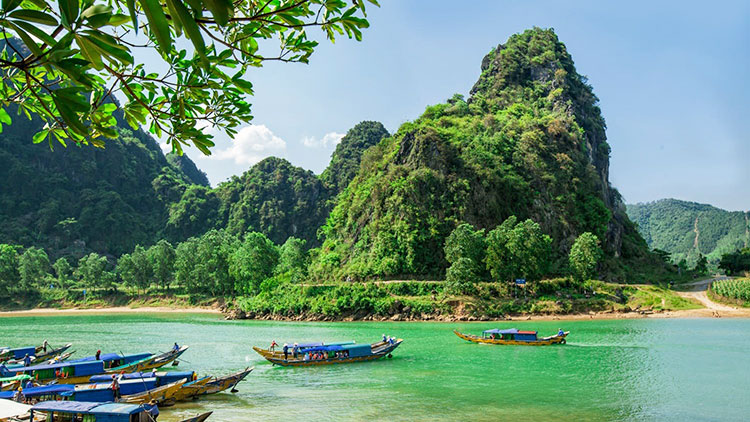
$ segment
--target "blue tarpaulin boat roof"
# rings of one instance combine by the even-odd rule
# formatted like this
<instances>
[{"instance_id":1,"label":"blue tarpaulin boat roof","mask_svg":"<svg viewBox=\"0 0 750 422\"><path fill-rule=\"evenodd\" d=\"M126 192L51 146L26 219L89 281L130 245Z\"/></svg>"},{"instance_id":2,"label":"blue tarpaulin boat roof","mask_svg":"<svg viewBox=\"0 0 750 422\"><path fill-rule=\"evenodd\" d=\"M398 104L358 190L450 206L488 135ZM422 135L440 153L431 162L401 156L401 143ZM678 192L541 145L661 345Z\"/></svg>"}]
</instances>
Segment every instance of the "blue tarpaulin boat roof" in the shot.
<instances>
[{"instance_id":1,"label":"blue tarpaulin boat roof","mask_svg":"<svg viewBox=\"0 0 750 422\"><path fill-rule=\"evenodd\" d=\"M122 377L125 380L149 378L164 378L169 379L184 378L188 378L192 379L194 372L190 371L158 371L156 372L136 372L123 374ZM93 383L96 382L107 381L111 380L111 375L107 374L102 375L95 375L89 378L89 381Z\"/></svg>"},{"instance_id":2,"label":"blue tarpaulin boat roof","mask_svg":"<svg viewBox=\"0 0 750 422\"><path fill-rule=\"evenodd\" d=\"M23 392L26 397L33 397L45 395L52 395L56 394L59 395L67 392L71 392L75 390L75 386L70 384L61 384L59 385L55 385L43 386L27 388L23 389ZM14 391L4 391L0 393L0 398L9 399L13 397Z\"/></svg>"},{"instance_id":3,"label":"blue tarpaulin boat roof","mask_svg":"<svg viewBox=\"0 0 750 422\"><path fill-rule=\"evenodd\" d=\"M517 334L519 331L515 328L500 330L502 329L495 329L485 330L484 333L489 334Z\"/></svg>"},{"instance_id":4,"label":"blue tarpaulin boat roof","mask_svg":"<svg viewBox=\"0 0 750 422\"><path fill-rule=\"evenodd\" d=\"M32 411L55 412L59 412L81 414L97 414L120 415L131 415L146 410L146 408L140 405L117 403L77 402L79 401L45 401L37 404L32 407Z\"/></svg>"}]
</instances>

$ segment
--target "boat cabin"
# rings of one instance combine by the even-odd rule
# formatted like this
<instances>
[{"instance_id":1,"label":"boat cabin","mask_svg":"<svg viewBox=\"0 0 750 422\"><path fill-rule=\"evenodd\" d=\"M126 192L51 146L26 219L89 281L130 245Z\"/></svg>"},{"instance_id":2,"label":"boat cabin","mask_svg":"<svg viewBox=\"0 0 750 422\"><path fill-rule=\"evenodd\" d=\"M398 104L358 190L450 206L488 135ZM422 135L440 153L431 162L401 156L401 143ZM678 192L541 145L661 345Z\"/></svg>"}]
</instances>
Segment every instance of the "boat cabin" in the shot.
<instances>
[{"instance_id":1,"label":"boat cabin","mask_svg":"<svg viewBox=\"0 0 750 422\"><path fill-rule=\"evenodd\" d=\"M31 408L32 420L42 420L48 422L152 422L150 411L156 406L126 404L120 403L102 403L67 401L47 401L36 404Z\"/></svg>"},{"instance_id":2,"label":"boat cabin","mask_svg":"<svg viewBox=\"0 0 750 422\"><path fill-rule=\"evenodd\" d=\"M483 339L516 341L537 341L537 331L524 331L513 328L511 329L492 329L483 331Z\"/></svg>"}]
</instances>

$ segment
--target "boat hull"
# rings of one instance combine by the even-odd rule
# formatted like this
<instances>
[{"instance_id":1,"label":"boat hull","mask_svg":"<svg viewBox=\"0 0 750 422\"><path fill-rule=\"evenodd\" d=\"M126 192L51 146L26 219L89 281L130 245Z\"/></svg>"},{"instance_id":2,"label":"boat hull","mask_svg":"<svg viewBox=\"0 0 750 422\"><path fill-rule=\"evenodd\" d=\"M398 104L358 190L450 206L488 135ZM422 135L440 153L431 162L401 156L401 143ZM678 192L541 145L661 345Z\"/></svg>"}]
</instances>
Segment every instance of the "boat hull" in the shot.
<instances>
[{"instance_id":1,"label":"boat hull","mask_svg":"<svg viewBox=\"0 0 750 422\"><path fill-rule=\"evenodd\" d=\"M283 352L266 350L254 346L253 348L256 352L275 365L286 366L315 366L362 362L377 360L387 356L400 345L403 340L399 339L392 344L385 342L379 342L371 345L373 351L371 355L346 358L329 358L318 360L304 360L300 358L285 359Z\"/></svg>"},{"instance_id":2,"label":"boat hull","mask_svg":"<svg viewBox=\"0 0 750 422\"><path fill-rule=\"evenodd\" d=\"M543 338L531 341L511 340L496 339L484 338L469 334L464 334L455 330L453 332L460 338L474 343L500 345L512 345L535 346L542 346L558 344L566 344L566 338L569 332L565 332L562 336L557 335Z\"/></svg>"}]
</instances>

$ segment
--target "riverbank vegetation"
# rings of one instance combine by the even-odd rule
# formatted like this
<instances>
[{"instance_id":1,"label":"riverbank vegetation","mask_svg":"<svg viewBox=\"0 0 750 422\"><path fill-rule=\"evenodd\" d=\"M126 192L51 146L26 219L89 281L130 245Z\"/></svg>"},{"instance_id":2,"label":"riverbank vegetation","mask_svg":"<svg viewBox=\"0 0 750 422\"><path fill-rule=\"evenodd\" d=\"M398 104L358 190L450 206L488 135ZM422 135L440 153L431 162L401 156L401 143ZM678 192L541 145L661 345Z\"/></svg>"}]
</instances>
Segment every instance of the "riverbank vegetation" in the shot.
<instances>
[{"instance_id":1,"label":"riverbank vegetation","mask_svg":"<svg viewBox=\"0 0 750 422\"><path fill-rule=\"evenodd\" d=\"M221 306L234 317L261 317L327 319L436 319L457 317L494 318L523 314L563 314L593 311L627 311L633 309L684 309L687 305L665 290L607 283L593 280L601 253L596 236L589 233L581 235L571 250L568 268L555 276L545 263L551 241L531 219L521 222L513 216L488 233L461 223L447 238L444 249L450 263L445 281L406 280L351 282L317 282L309 277L309 268L319 249L308 250L304 240L292 238L278 246L261 233L251 232L241 238L224 230L212 230L202 236L191 238L174 246L163 240L148 248L139 246L115 261L91 252L76 262L60 258L51 263L45 251L36 247L26 248L4 244L0 248L0 301L6 309L127 306Z\"/></svg>"}]
</instances>

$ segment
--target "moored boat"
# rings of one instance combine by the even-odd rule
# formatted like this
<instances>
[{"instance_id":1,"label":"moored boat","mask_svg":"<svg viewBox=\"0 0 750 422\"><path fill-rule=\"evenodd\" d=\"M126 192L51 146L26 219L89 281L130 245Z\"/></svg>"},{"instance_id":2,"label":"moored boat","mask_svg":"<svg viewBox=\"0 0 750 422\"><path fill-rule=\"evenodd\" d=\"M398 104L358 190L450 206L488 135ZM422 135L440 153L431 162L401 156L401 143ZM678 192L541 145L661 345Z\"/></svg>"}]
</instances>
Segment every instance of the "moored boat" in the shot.
<instances>
[{"instance_id":1,"label":"moored boat","mask_svg":"<svg viewBox=\"0 0 750 422\"><path fill-rule=\"evenodd\" d=\"M250 367L232 374L219 377L214 377L204 386L208 387L202 391L200 395L214 394L231 388L231 392L235 392L234 387L240 382L246 378L248 374L254 370L254 367Z\"/></svg>"},{"instance_id":2,"label":"moored boat","mask_svg":"<svg viewBox=\"0 0 750 422\"><path fill-rule=\"evenodd\" d=\"M392 352L402 343L402 339L386 338L388 339L370 344L340 343L327 344L321 343L315 343L296 345L286 350L271 350L253 347L256 352L275 365L288 366L310 366L360 362L379 359L386 356L390 357Z\"/></svg>"},{"instance_id":3,"label":"moored boat","mask_svg":"<svg viewBox=\"0 0 750 422\"><path fill-rule=\"evenodd\" d=\"M507 329L496 329L483 330L482 336L461 333L455 329L454 332L458 337L471 342L485 344L508 345L528 345L537 346L559 344L566 344L566 338L569 333L561 330L555 335L541 338L537 337L537 331L523 331L515 328Z\"/></svg>"},{"instance_id":4,"label":"moored boat","mask_svg":"<svg viewBox=\"0 0 750 422\"><path fill-rule=\"evenodd\" d=\"M16 367L8 368L0 365L0 376L5 377L24 374L29 375L38 383L43 383L55 380L59 383L78 384L87 382L92 375L108 373L133 372L141 367L143 362L148 361L151 357L151 353L120 356L116 354L99 355L99 361L92 357L54 364L42 365L36 365L25 367Z\"/></svg>"},{"instance_id":5,"label":"moored boat","mask_svg":"<svg viewBox=\"0 0 750 422\"><path fill-rule=\"evenodd\" d=\"M156 406L119 403L110 403L67 401L45 401L35 404L31 409L31 420L51 422L56 421L75 421L84 420L88 422L119 422L148 421L153 420L152 414L158 411Z\"/></svg>"}]
</instances>

